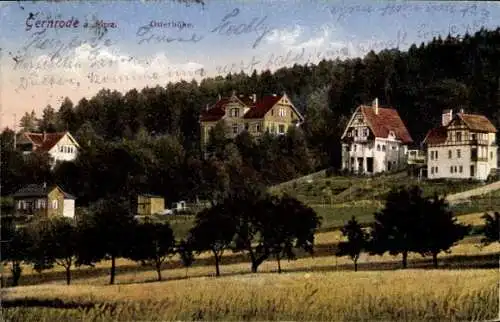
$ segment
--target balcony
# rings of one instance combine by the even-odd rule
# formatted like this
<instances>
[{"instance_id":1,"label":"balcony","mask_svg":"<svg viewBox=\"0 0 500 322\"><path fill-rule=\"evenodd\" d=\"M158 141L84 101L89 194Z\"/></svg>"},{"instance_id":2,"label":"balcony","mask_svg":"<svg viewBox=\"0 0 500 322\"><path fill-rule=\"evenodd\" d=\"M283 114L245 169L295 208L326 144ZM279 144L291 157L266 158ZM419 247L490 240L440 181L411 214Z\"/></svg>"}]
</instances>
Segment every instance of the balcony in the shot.
<instances>
[{"instance_id":1,"label":"balcony","mask_svg":"<svg viewBox=\"0 0 500 322\"><path fill-rule=\"evenodd\" d=\"M407 155L408 157L408 161L407 159L408 164L424 164L426 160L426 156L424 151L418 150L409 150Z\"/></svg>"},{"instance_id":2,"label":"balcony","mask_svg":"<svg viewBox=\"0 0 500 322\"><path fill-rule=\"evenodd\" d=\"M470 143L468 144L477 145L488 145L488 141L487 140L477 139L472 139L468 141Z\"/></svg>"},{"instance_id":3,"label":"balcony","mask_svg":"<svg viewBox=\"0 0 500 322\"><path fill-rule=\"evenodd\" d=\"M476 162L487 162L488 160L488 158L486 157L479 157L476 155L472 155L471 157L471 161Z\"/></svg>"}]
</instances>

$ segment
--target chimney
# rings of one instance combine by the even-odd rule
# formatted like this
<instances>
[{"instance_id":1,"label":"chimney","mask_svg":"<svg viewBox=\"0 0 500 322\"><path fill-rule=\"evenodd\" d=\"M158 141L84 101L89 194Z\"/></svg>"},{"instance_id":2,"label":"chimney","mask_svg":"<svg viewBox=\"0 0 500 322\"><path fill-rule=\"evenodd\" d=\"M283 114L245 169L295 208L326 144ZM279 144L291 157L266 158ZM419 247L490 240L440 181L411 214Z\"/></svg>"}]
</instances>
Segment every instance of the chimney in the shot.
<instances>
[{"instance_id":1,"label":"chimney","mask_svg":"<svg viewBox=\"0 0 500 322\"><path fill-rule=\"evenodd\" d=\"M254 92L252 96L253 98L253 102L256 103L257 97L257 96Z\"/></svg>"},{"instance_id":2,"label":"chimney","mask_svg":"<svg viewBox=\"0 0 500 322\"><path fill-rule=\"evenodd\" d=\"M218 100L221 100L221 96L219 92L218 96Z\"/></svg>"},{"instance_id":3,"label":"chimney","mask_svg":"<svg viewBox=\"0 0 500 322\"><path fill-rule=\"evenodd\" d=\"M209 109L209 105L207 102L205 110L208 111Z\"/></svg>"},{"instance_id":4,"label":"chimney","mask_svg":"<svg viewBox=\"0 0 500 322\"><path fill-rule=\"evenodd\" d=\"M43 142L45 142L46 138L46 132L44 129L43 134Z\"/></svg>"},{"instance_id":5,"label":"chimney","mask_svg":"<svg viewBox=\"0 0 500 322\"><path fill-rule=\"evenodd\" d=\"M464 108L460 109L460 113L463 114L464 114L464 109L462 109Z\"/></svg>"},{"instance_id":6,"label":"chimney","mask_svg":"<svg viewBox=\"0 0 500 322\"><path fill-rule=\"evenodd\" d=\"M43 188L46 189L47 187L47 186L46 182L43 182Z\"/></svg>"},{"instance_id":7,"label":"chimney","mask_svg":"<svg viewBox=\"0 0 500 322\"><path fill-rule=\"evenodd\" d=\"M374 98L376 99L372 102L372 108L373 106L376 115L378 115L379 109L378 98Z\"/></svg>"},{"instance_id":8,"label":"chimney","mask_svg":"<svg viewBox=\"0 0 500 322\"><path fill-rule=\"evenodd\" d=\"M446 126L451 120L453 115L453 110L451 109L445 109L447 110L443 110L442 115L442 126Z\"/></svg>"}]
</instances>

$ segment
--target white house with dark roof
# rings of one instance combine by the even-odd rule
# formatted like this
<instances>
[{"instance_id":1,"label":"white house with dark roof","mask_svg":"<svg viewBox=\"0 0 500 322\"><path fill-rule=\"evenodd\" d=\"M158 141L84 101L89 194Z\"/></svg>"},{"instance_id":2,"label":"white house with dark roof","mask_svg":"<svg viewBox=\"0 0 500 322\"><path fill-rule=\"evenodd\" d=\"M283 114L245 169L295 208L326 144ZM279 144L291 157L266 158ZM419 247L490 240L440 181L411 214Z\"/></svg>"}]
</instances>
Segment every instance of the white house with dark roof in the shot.
<instances>
[{"instance_id":1,"label":"white house with dark roof","mask_svg":"<svg viewBox=\"0 0 500 322\"><path fill-rule=\"evenodd\" d=\"M66 131L67 132L51 133L41 133L25 132L20 134L16 144L16 148L22 151L25 155L34 152L47 152L51 157L53 161L53 166L59 161L74 161L78 155L78 151L80 147L78 143L70 133Z\"/></svg>"},{"instance_id":2,"label":"white house with dark roof","mask_svg":"<svg viewBox=\"0 0 500 322\"><path fill-rule=\"evenodd\" d=\"M491 122L485 116L476 114L466 114L462 109L459 113L453 114L453 109L443 110L441 126L430 130L427 134L423 142L427 152L427 175L429 179L446 178L469 179L486 180L490 174L495 173L498 165L498 147L496 141L496 134L497 130Z\"/></svg>"},{"instance_id":3,"label":"white house with dark roof","mask_svg":"<svg viewBox=\"0 0 500 322\"><path fill-rule=\"evenodd\" d=\"M388 171L403 169L406 165L408 146L413 141L407 129L396 110L392 108L380 107L376 98L371 106L360 105L354 112L341 138L342 142L342 169L361 174L373 174Z\"/></svg>"}]
</instances>

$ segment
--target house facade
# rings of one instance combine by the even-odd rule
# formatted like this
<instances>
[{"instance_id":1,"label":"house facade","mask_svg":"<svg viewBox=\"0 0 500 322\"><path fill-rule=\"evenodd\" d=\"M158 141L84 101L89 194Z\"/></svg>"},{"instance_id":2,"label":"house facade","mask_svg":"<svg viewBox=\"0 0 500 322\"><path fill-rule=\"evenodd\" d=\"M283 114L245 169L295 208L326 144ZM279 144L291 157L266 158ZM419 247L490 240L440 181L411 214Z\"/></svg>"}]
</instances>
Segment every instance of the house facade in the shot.
<instances>
[{"instance_id":1,"label":"house facade","mask_svg":"<svg viewBox=\"0 0 500 322\"><path fill-rule=\"evenodd\" d=\"M46 217L59 216L74 218L75 214L75 197L65 192L57 185L48 186L45 184L30 184L20 189L15 193L13 195L17 215L40 216Z\"/></svg>"},{"instance_id":2,"label":"house facade","mask_svg":"<svg viewBox=\"0 0 500 322\"><path fill-rule=\"evenodd\" d=\"M430 130L427 134L423 142L426 149L427 159L427 175L429 179L448 178L486 180L488 176L496 171L498 164L498 147L496 141L496 134L497 130L491 122L483 115L471 114L466 114L462 109L459 113L453 114L453 109L443 111L441 126Z\"/></svg>"},{"instance_id":3,"label":"house facade","mask_svg":"<svg viewBox=\"0 0 500 322\"><path fill-rule=\"evenodd\" d=\"M49 133L44 133L22 132L16 142L16 148L23 152L23 154L27 154L35 152L47 152L51 157L54 166L57 162L68 161L72 161L76 159L80 146L69 132Z\"/></svg>"},{"instance_id":4,"label":"house facade","mask_svg":"<svg viewBox=\"0 0 500 322\"><path fill-rule=\"evenodd\" d=\"M360 105L354 112L341 138L342 144L342 170L347 170L354 173L363 174L373 174L388 171L394 171L402 169L406 167L408 144L412 143L413 141L407 129L396 110L392 108L383 108L379 106L377 98L371 106Z\"/></svg>"},{"instance_id":5,"label":"house facade","mask_svg":"<svg viewBox=\"0 0 500 322\"><path fill-rule=\"evenodd\" d=\"M146 194L143 195L139 195L137 200L138 204L137 214L141 216L145 216L150 215L161 213L165 208L164 197Z\"/></svg>"},{"instance_id":6,"label":"house facade","mask_svg":"<svg viewBox=\"0 0 500 322\"><path fill-rule=\"evenodd\" d=\"M224 120L229 128L229 137L233 138L244 131L248 131L252 136L257 138L266 132L273 134L285 134L290 126L296 126L305 120L284 92L282 95L269 95L258 99L255 94L250 96L242 95L237 96L234 91L231 97L225 98L221 98L212 106L207 106L200 116L201 143L204 147L208 142L211 129L220 121Z\"/></svg>"}]
</instances>

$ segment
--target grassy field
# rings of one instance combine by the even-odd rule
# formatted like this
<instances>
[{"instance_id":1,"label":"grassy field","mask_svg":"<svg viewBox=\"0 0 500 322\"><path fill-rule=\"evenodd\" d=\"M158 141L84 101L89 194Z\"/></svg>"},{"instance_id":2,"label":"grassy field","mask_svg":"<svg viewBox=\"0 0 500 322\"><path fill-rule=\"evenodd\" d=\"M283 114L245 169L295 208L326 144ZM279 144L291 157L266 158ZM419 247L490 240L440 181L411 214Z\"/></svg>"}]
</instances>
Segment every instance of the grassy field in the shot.
<instances>
[{"instance_id":1,"label":"grassy field","mask_svg":"<svg viewBox=\"0 0 500 322\"><path fill-rule=\"evenodd\" d=\"M498 271L492 270L428 270L340 272L308 272L276 274L254 274L227 276L220 278L203 277L150 283L107 286L99 285L47 285L20 287L2 290L3 307L2 312L5 321L103 321L110 320L121 321L144 320L152 321L167 320L283 320L336 321L421 321L467 320L473 321L497 318L498 306Z\"/></svg>"}]
</instances>

